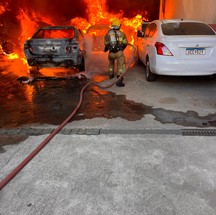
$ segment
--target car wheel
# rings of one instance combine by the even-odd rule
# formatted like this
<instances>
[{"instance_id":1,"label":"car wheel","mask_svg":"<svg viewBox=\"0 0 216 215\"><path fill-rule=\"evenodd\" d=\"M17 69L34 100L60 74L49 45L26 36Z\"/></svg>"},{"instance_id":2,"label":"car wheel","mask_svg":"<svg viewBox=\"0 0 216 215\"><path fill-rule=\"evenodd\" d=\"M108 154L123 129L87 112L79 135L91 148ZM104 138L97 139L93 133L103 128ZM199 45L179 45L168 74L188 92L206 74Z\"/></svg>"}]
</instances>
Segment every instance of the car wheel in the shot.
<instances>
[{"instance_id":1,"label":"car wheel","mask_svg":"<svg viewBox=\"0 0 216 215\"><path fill-rule=\"evenodd\" d=\"M15 48L15 46L12 42L6 41L7 42L3 42L1 46L4 53L5 52L7 54L12 54L14 52Z\"/></svg>"},{"instance_id":2,"label":"car wheel","mask_svg":"<svg viewBox=\"0 0 216 215\"><path fill-rule=\"evenodd\" d=\"M152 73L150 67L150 63L148 59L146 62L146 66L145 70L146 80L150 82L155 81L157 76L156 74Z\"/></svg>"},{"instance_id":3,"label":"car wheel","mask_svg":"<svg viewBox=\"0 0 216 215\"><path fill-rule=\"evenodd\" d=\"M85 71L85 60L83 56L80 66L78 67L79 71L80 72Z\"/></svg>"}]
</instances>

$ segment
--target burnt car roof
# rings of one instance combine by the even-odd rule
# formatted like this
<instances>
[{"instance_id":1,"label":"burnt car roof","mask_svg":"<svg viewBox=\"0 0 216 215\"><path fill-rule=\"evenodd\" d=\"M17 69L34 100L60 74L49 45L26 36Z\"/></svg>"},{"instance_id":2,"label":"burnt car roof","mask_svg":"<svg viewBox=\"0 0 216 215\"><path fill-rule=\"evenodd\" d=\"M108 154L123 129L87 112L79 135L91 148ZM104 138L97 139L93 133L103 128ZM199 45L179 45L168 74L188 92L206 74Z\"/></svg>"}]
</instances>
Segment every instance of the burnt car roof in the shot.
<instances>
[{"instance_id":1,"label":"burnt car roof","mask_svg":"<svg viewBox=\"0 0 216 215\"><path fill-rule=\"evenodd\" d=\"M78 29L74 26L44 26L46 27L42 27L38 29L45 30L60 30L69 29L74 29L74 28Z\"/></svg>"},{"instance_id":2,"label":"burnt car roof","mask_svg":"<svg viewBox=\"0 0 216 215\"><path fill-rule=\"evenodd\" d=\"M37 34L41 31L45 31L56 30L73 30L74 32L74 37L78 38L80 34L83 37L84 36L81 30L75 26L44 26L46 27L41 27L37 29L37 31L32 35L34 36L30 37L35 39Z\"/></svg>"}]
</instances>

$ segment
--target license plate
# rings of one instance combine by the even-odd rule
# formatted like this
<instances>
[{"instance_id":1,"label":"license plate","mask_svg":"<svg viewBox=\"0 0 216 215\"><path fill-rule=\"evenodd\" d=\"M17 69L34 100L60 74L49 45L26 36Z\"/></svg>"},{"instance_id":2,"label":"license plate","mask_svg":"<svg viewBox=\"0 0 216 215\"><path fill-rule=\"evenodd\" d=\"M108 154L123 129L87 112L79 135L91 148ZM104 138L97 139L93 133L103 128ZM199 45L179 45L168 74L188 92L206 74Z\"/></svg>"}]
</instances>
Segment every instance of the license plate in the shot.
<instances>
[{"instance_id":1,"label":"license plate","mask_svg":"<svg viewBox=\"0 0 216 215\"><path fill-rule=\"evenodd\" d=\"M53 49L46 50L48 49L43 49L42 52L44 54L53 54L57 53L57 50L51 50Z\"/></svg>"},{"instance_id":2,"label":"license plate","mask_svg":"<svg viewBox=\"0 0 216 215\"><path fill-rule=\"evenodd\" d=\"M204 48L186 48L186 55L205 55L206 53L206 49Z\"/></svg>"}]
</instances>

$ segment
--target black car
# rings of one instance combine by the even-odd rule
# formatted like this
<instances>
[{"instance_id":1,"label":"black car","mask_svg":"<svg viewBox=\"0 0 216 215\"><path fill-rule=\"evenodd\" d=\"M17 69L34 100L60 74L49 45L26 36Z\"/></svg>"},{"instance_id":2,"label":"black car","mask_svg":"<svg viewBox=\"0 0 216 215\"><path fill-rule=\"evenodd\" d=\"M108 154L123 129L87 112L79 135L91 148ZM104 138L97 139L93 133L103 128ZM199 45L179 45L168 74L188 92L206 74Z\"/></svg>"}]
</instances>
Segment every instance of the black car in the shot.
<instances>
[{"instance_id":1,"label":"black car","mask_svg":"<svg viewBox=\"0 0 216 215\"><path fill-rule=\"evenodd\" d=\"M39 71L40 68L50 68L57 67L74 68L78 68L79 71L85 71L85 58L84 60L85 55L84 38L82 32L74 26L49 26L47 27L39 28L33 35L33 36L24 43L24 52L27 59L28 65L31 67L30 72Z\"/></svg>"}]
</instances>

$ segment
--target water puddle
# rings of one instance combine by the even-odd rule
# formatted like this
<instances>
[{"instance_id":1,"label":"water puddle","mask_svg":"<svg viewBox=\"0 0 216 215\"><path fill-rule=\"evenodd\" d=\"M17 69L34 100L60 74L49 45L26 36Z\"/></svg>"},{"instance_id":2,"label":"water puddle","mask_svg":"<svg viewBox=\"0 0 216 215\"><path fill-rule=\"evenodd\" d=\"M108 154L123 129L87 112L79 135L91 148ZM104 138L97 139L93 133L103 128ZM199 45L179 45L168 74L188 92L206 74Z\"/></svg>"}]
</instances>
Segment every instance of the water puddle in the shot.
<instances>
[{"instance_id":1,"label":"water puddle","mask_svg":"<svg viewBox=\"0 0 216 215\"><path fill-rule=\"evenodd\" d=\"M72 112L78 103L81 89L88 81L84 79L66 80L68 79L44 80L38 81L31 84L23 84L18 81L16 76L9 74L0 73L0 127L2 128L23 126L24 125L33 125L47 124L58 125L64 121ZM163 124L170 123L185 126L205 127L212 126L216 126L216 114L210 114L206 116L199 116L196 112L192 111L183 112L167 110L160 108L154 108L141 103L137 103L131 100L127 100L125 95L117 95L114 93L106 90L102 90L95 86L91 86L85 91L82 105L78 112L73 119L74 120L92 119L97 117L101 117L109 119L120 117L129 121L134 121L141 120L147 114L152 114L155 118L155 120ZM168 102L173 104L177 101L173 98L167 98L160 103ZM107 78L107 76L98 76L95 81L101 81Z\"/></svg>"}]
</instances>

